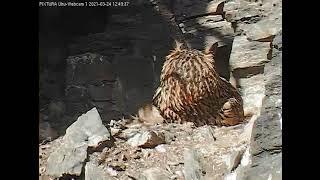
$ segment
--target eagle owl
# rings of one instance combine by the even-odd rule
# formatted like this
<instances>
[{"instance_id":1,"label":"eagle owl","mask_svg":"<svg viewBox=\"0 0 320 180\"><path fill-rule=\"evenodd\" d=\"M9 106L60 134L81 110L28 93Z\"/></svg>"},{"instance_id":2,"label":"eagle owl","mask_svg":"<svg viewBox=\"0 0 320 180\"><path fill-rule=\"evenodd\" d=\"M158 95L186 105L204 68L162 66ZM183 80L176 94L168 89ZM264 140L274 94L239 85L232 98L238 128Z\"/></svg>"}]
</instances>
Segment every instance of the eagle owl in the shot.
<instances>
[{"instance_id":1,"label":"eagle owl","mask_svg":"<svg viewBox=\"0 0 320 180\"><path fill-rule=\"evenodd\" d=\"M206 124L210 125L225 126L235 125L240 123L244 120L243 101L239 92L226 80L217 73L214 59L218 43L214 43L211 47L203 51L192 49L183 48L181 43L177 42L175 49L170 52L166 57L160 76L160 84L155 93L153 99L153 105L157 107L166 122L176 122L181 123L187 121L194 122L197 127Z\"/></svg>"}]
</instances>

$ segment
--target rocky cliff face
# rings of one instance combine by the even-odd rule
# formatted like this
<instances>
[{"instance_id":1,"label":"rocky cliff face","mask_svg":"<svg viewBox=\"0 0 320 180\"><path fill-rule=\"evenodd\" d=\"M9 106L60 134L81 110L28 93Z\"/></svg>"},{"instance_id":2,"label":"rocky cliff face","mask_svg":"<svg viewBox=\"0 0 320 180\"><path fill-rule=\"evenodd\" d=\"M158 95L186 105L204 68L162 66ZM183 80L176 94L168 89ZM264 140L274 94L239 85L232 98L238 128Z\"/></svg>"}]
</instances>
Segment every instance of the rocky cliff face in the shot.
<instances>
[{"instance_id":1,"label":"rocky cliff face","mask_svg":"<svg viewBox=\"0 0 320 180\"><path fill-rule=\"evenodd\" d=\"M139 107L143 104L150 101L158 82L164 58L172 47L173 42L161 17L154 12L150 3L146 1L134 1L127 7L96 8L97 13L91 9L77 10L71 11L67 9L57 10L43 10L43 23L40 34L40 105L46 121L51 121L53 127L63 127L62 134L66 127L76 120L78 116L94 107L98 109L103 121L107 123L112 119L118 119L136 113ZM58 113L54 110L50 110L49 105L63 105L64 112L63 117L56 118L49 115ZM79 23L79 18L83 18L83 24ZM46 22L50 18L53 23Z\"/></svg>"},{"instance_id":2,"label":"rocky cliff face","mask_svg":"<svg viewBox=\"0 0 320 180\"><path fill-rule=\"evenodd\" d=\"M78 162L73 161L65 163L79 163L83 166L72 176L79 176L86 179L131 179L281 179L282 171L281 161L282 151L282 40L282 5L280 0L252 1L242 0L184 1L176 0L164 2L174 14L178 24L191 47L201 50L216 42L220 42L217 52L216 64L219 74L232 82L239 90L244 100L244 111L253 115L247 124L230 128L218 128L204 127L196 128L191 125L169 125L146 127L140 125L132 126L125 125L130 114L136 114L139 107L150 100L159 81L159 76L165 56L172 47L173 42L163 18L153 10L152 5L149 1L135 1L128 7L111 7L101 13L89 13L93 18L77 24L66 26L67 32L62 28L50 33L43 27L40 33L40 120L41 140L65 135L72 138L65 130L77 120L79 116L95 107L97 110L95 116L101 117L101 122L108 127L115 145L104 145L101 152L87 147L81 150L82 159ZM61 137L53 141L41 146L40 169L41 177L45 178L44 174L48 174L46 161L51 153L62 149L65 143ZM67 13L63 11L47 13L54 19ZM59 171L61 173L74 172L65 167L65 172ZM212 16L217 9L221 12ZM115 123L117 119L126 118ZM51 168L50 172L58 172Z\"/></svg>"}]
</instances>

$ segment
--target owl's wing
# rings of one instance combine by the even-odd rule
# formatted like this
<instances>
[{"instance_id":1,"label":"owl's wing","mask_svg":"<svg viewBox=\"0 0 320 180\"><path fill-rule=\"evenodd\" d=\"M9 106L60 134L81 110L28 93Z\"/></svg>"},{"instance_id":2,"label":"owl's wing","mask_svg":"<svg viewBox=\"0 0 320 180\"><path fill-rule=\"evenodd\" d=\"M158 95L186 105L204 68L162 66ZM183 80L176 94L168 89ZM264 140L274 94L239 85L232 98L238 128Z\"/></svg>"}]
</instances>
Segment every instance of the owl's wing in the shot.
<instances>
[{"instance_id":1,"label":"owl's wing","mask_svg":"<svg viewBox=\"0 0 320 180\"><path fill-rule=\"evenodd\" d=\"M153 101L158 97L160 93L162 88L160 87L159 86L155 92L154 97L153 95L152 101Z\"/></svg>"}]
</instances>

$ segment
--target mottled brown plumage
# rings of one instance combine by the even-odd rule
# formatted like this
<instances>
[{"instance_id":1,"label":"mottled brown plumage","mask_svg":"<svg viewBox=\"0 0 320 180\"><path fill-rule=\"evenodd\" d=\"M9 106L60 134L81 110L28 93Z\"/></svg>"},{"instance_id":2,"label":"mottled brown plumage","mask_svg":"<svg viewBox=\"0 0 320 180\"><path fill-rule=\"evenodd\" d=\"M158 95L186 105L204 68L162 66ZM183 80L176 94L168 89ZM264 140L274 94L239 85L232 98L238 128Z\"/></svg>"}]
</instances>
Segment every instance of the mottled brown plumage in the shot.
<instances>
[{"instance_id":1,"label":"mottled brown plumage","mask_svg":"<svg viewBox=\"0 0 320 180\"><path fill-rule=\"evenodd\" d=\"M214 54L217 47L217 42L211 48L203 52L193 49L192 50L181 48L181 44L178 44L176 48L166 57L160 77L160 85L153 98L153 103L159 110L162 116L168 121L181 123L187 121L192 121L198 126L205 125L205 124L222 126L235 125L240 123L244 120L243 109L243 101L238 91L226 80L219 76L215 68L214 61Z\"/></svg>"}]
</instances>

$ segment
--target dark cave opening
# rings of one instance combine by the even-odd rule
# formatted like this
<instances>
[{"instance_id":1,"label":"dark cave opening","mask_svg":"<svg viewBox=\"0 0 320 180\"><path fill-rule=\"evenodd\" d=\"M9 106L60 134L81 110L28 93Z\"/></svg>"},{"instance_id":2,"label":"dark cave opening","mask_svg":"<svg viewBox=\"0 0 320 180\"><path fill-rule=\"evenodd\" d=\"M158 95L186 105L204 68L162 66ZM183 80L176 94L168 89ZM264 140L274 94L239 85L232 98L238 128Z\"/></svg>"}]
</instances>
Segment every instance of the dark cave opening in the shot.
<instances>
[{"instance_id":1,"label":"dark cave opening","mask_svg":"<svg viewBox=\"0 0 320 180\"><path fill-rule=\"evenodd\" d=\"M98 8L39 8L39 71L40 75L39 90L40 117L40 121L47 121L56 128L66 127L77 119L75 118L93 107L97 107L103 121L105 122L134 114L140 105L151 100L155 88L160 74L162 64L165 56L172 47L172 41L160 17L152 9L148 3L138 1L129 8L122 7ZM72 64L75 60L78 64Z\"/></svg>"}]
</instances>

